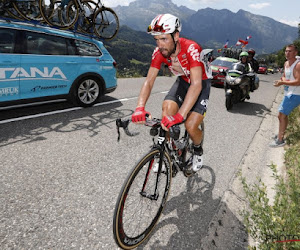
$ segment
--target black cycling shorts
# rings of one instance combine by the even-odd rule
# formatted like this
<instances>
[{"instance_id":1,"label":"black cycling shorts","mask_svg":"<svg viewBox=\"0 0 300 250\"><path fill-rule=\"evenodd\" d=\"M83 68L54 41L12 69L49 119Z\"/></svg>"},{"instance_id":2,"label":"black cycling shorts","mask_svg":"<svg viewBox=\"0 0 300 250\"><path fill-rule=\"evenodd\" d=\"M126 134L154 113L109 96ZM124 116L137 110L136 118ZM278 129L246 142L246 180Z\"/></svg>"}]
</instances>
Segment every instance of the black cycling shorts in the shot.
<instances>
[{"instance_id":1,"label":"black cycling shorts","mask_svg":"<svg viewBox=\"0 0 300 250\"><path fill-rule=\"evenodd\" d=\"M164 100L171 100L176 102L180 108L184 100L187 93L188 89L191 85L185 81L180 77L178 77L175 82L166 96ZM191 111L197 112L198 113L204 116L207 110L208 103L210 92L211 82L210 78L206 80L202 80L202 90L194 106L192 107Z\"/></svg>"}]
</instances>

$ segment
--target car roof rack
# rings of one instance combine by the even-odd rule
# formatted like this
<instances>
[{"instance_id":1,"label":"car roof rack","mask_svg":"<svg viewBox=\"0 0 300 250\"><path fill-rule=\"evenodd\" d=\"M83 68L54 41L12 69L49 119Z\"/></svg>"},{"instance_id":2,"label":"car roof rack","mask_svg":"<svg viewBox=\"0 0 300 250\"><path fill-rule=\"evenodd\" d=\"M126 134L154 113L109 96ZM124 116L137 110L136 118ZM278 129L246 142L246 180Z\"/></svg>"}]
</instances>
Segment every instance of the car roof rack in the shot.
<instances>
[{"instance_id":1,"label":"car roof rack","mask_svg":"<svg viewBox=\"0 0 300 250\"><path fill-rule=\"evenodd\" d=\"M84 33L77 30L77 28L78 24L76 23L74 29L61 29L57 27L51 26L47 24L44 24L38 21L32 20L20 20L12 18L4 17L1 16L0 18L0 22L3 22L15 24L21 24L25 26L27 25L31 27L47 28L52 29L59 30L63 32L69 32L76 35L80 35L91 38L101 41L105 40L99 37L89 33Z\"/></svg>"}]
</instances>

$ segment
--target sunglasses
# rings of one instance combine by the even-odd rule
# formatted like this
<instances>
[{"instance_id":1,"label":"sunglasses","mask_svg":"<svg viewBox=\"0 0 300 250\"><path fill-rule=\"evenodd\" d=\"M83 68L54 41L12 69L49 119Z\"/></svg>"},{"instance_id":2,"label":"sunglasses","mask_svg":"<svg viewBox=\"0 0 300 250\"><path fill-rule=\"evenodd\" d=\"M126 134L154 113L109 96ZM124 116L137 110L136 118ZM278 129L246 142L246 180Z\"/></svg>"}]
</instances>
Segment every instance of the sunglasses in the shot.
<instances>
[{"instance_id":1,"label":"sunglasses","mask_svg":"<svg viewBox=\"0 0 300 250\"><path fill-rule=\"evenodd\" d=\"M152 28L150 24L148 27L147 32L152 32L152 31L156 32L160 32L164 33L165 31L161 25L157 25L157 24Z\"/></svg>"}]
</instances>

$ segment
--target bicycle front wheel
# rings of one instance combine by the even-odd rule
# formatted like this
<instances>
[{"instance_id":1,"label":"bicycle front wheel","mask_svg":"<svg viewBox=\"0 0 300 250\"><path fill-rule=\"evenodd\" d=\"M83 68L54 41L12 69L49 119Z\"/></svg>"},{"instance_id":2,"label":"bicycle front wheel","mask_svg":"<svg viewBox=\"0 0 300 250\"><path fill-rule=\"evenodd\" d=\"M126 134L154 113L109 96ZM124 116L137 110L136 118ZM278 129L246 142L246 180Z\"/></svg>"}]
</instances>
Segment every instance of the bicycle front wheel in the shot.
<instances>
[{"instance_id":1,"label":"bicycle front wheel","mask_svg":"<svg viewBox=\"0 0 300 250\"><path fill-rule=\"evenodd\" d=\"M117 33L119 29L119 20L117 14L111 9L106 7L102 7L96 11L93 21L94 25L94 30L96 35L101 38L109 40L116 36Z\"/></svg>"},{"instance_id":2,"label":"bicycle front wheel","mask_svg":"<svg viewBox=\"0 0 300 250\"><path fill-rule=\"evenodd\" d=\"M136 247L142 243L150 234L159 219L167 200L170 189L172 172L171 167L171 161L169 157L166 153L163 157L162 170L160 174L153 170L154 165L159 164L160 158L160 152L158 149L154 149L144 156L134 168L127 178L118 197L114 213L113 222L113 228L114 238L119 247L126 249L131 249Z\"/></svg>"}]
</instances>

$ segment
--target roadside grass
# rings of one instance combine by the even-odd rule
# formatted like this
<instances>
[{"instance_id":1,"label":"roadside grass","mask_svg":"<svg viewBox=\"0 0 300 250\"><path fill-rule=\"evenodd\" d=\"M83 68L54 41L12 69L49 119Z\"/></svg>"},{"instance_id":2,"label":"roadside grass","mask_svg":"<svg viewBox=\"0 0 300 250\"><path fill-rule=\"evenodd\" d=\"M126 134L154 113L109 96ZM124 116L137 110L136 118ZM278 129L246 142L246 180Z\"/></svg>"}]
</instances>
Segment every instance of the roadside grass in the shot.
<instances>
[{"instance_id":1,"label":"roadside grass","mask_svg":"<svg viewBox=\"0 0 300 250\"><path fill-rule=\"evenodd\" d=\"M273 172L273 177L276 181L275 188L276 193L272 205L268 197L266 185L260 180L255 185L248 185L245 178L242 178L243 187L250 207L250 211L244 210L242 213L245 225L250 236L257 242L257 246L249 246L249 249L296 249L300 249L300 106L289 115L289 125L287 129L287 144L285 154L285 158L286 176L279 175L275 165L270 166Z\"/></svg>"}]
</instances>

